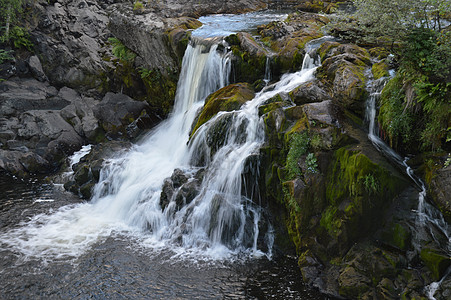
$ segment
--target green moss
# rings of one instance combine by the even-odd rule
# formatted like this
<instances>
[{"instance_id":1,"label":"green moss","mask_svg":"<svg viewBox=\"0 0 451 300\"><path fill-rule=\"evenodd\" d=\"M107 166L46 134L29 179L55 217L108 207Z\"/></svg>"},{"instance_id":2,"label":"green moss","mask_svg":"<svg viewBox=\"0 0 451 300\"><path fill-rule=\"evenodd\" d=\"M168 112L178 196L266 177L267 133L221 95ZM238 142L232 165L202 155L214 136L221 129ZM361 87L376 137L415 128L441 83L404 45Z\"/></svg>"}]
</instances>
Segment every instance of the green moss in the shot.
<instances>
[{"instance_id":1,"label":"green moss","mask_svg":"<svg viewBox=\"0 0 451 300\"><path fill-rule=\"evenodd\" d=\"M325 61L324 60L326 56L332 49L337 48L340 44L337 42L333 42L327 41L323 43L322 43L318 50L319 56L320 54L321 61Z\"/></svg>"},{"instance_id":2,"label":"green moss","mask_svg":"<svg viewBox=\"0 0 451 300\"><path fill-rule=\"evenodd\" d=\"M205 102L206 102L203 109L193 130L192 129L191 137L199 127L209 120L220 111L231 111L239 109L241 105L250 100L254 98L254 93L252 88L249 84L245 83L237 83L225 87L208 96Z\"/></svg>"},{"instance_id":3,"label":"green moss","mask_svg":"<svg viewBox=\"0 0 451 300\"><path fill-rule=\"evenodd\" d=\"M369 53L372 57L376 57L378 59L383 59L387 57L388 57L389 53L386 48L382 47L377 47L369 49Z\"/></svg>"},{"instance_id":4,"label":"green moss","mask_svg":"<svg viewBox=\"0 0 451 300\"><path fill-rule=\"evenodd\" d=\"M371 161L367 156L360 152L344 147L336 151L328 173L326 189L326 198L329 208L323 213L324 227L333 237L337 238L341 226L345 223L346 240L339 241L344 243L351 242L363 234L367 234L376 228L380 220L379 218L383 210L389 203L388 199L392 199L406 184L402 178L394 176L384 168ZM371 176L378 186L379 192L368 191L365 185L365 179ZM342 211L337 208L344 207ZM331 212L335 212L332 216Z\"/></svg>"},{"instance_id":5,"label":"green moss","mask_svg":"<svg viewBox=\"0 0 451 300\"><path fill-rule=\"evenodd\" d=\"M448 268L451 264L451 256L444 254L442 254L438 251L434 249L428 248L423 248L420 253L420 258L432 273L434 280L439 280L445 273Z\"/></svg>"},{"instance_id":6,"label":"green moss","mask_svg":"<svg viewBox=\"0 0 451 300\"><path fill-rule=\"evenodd\" d=\"M377 63L373 64L372 69L372 73L375 80L376 80L383 77L388 77L389 75L389 71L388 73L389 67L385 60L384 60Z\"/></svg>"}]
</instances>

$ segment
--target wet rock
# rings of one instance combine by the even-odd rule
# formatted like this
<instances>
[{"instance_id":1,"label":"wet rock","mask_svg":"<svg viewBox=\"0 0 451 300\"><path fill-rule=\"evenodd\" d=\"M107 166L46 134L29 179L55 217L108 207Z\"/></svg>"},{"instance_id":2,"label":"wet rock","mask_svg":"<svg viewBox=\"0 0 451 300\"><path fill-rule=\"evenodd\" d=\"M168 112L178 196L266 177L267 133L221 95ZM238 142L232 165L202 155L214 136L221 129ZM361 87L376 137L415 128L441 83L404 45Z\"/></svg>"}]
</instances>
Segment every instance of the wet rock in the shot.
<instances>
[{"instance_id":1,"label":"wet rock","mask_svg":"<svg viewBox=\"0 0 451 300\"><path fill-rule=\"evenodd\" d=\"M449 254L445 252L436 249L424 247L421 251L420 256L422 260L428 268L432 273L434 280L438 280L441 279L451 265L451 258Z\"/></svg>"},{"instance_id":2,"label":"wet rock","mask_svg":"<svg viewBox=\"0 0 451 300\"><path fill-rule=\"evenodd\" d=\"M300 12L290 15L285 22L276 21L259 27L258 31L262 38L263 43L270 45L271 50L277 53L274 57L274 67L272 68L275 77L288 71L296 71L301 68L305 52L304 47L308 42L322 36L321 27L329 22L328 18L316 14L304 13Z\"/></svg>"},{"instance_id":3,"label":"wet rock","mask_svg":"<svg viewBox=\"0 0 451 300\"><path fill-rule=\"evenodd\" d=\"M199 193L200 184L202 180L203 174L203 170L198 171L196 174L187 174L179 169L175 169L173 173L170 178L166 178L163 185L162 190L160 197L160 205L162 210L166 210L171 202L175 202L174 212L180 210L184 206L190 203Z\"/></svg>"},{"instance_id":4,"label":"wet rock","mask_svg":"<svg viewBox=\"0 0 451 300\"><path fill-rule=\"evenodd\" d=\"M252 88L249 84L245 83L237 83L225 87L219 90L207 97L204 107L198 118L197 122L192 131L191 136L194 134L199 127L209 120L219 112L222 111L231 111L239 109L244 103L254 98L254 92Z\"/></svg>"},{"instance_id":5,"label":"wet rock","mask_svg":"<svg viewBox=\"0 0 451 300\"><path fill-rule=\"evenodd\" d=\"M121 154L132 145L128 142L120 141L110 141L108 142L103 142L92 147L90 153L83 157L80 162L74 165L73 168L74 173L73 178L69 179L64 185L65 189L78 195L85 199L91 198L94 185L99 181L101 170L107 160Z\"/></svg>"},{"instance_id":6,"label":"wet rock","mask_svg":"<svg viewBox=\"0 0 451 300\"><path fill-rule=\"evenodd\" d=\"M430 193L434 201L440 209L447 221L451 223L451 201L450 197L451 193L451 165L444 168L438 169L435 174L431 179L430 185Z\"/></svg>"}]
</instances>

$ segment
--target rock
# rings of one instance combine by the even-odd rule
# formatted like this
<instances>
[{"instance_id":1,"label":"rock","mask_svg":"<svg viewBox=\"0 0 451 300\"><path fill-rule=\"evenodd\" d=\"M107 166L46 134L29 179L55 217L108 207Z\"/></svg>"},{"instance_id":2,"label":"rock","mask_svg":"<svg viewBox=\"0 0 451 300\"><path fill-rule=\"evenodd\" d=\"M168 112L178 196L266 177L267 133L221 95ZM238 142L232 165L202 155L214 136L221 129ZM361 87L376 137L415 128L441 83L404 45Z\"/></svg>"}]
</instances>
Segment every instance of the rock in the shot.
<instances>
[{"instance_id":1,"label":"rock","mask_svg":"<svg viewBox=\"0 0 451 300\"><path fill-rule=\"evenodd\" d=\"M136 101L124 94L117 94L109 92L104 97L100 103L94 108L94 115L99 121L102 127L110 137L126 136L126 126L131 123L140 116L142 111L149 108L147 103L139 101Z\"/></svg>"},{"instance_id":2,"label":"rock","mask_svg":"<svg viewBox=\"0 0 451 300\"><path fill-rule=\"evenodd\" d=\"M198 171L194 176L191 174L187 174L179 169L175 169L171 177L165 179L163 184L162 191L160 197L160 205L162 210L166 210L171 202L175 202L175 206L172 206L173 212L180 210L184 206L190 203L199 193L200 184L202 180L203 174L203 170Z\"/></svg>"},{"instance_id":3,"label":"rock","mask_svg":"<svg viewBox=\"0 0 451 300\"><path fill-rule=\"evenodd\" d=\"M429 248L423 248L420 253L421 258L424 263L432 273L434 281L437 281L441 279L451 265L451 258L449 254L435 249Z\"/></svg>"},{"instance_id":4,"label":"rock","mask_svg":"<svg viewBox=\"0 0 451 300\"><path fill-rule=\"evenodd\" d=\"M340 287L339 293L343 296L349 298L356 299L360 298L367 291L368 291L371 285L371 280L367 277L358 272L354 267L350 266L343 270L340 274L338 279Z\"/></svg>"},{"instance_id":5,"label":"rock","mask_svg":"<svg viewBox=\"0 0 451 300\"><path fill-rule=\"evenodd\" d=\"M117 38L125 45L143 59L144 67L150 70L159 70L163 75L167 75L168 70L178 70L184 51L177 50L177 46L186 47L186 43L178 44L184 39L187 41L189 34L187 30L196 28L201 26L200 22L189 17L173 18L162 18L161 15L153 13L138 15L133 14L129 5L115 4L111 10L110 19L108 27Z\"/></svg>"},{"instance_id":6,"label":"rock","mask_svg":"<svg viewBox=\"0 0 451 300\"><path fill-rule=\"evenodd\" d=\"M85 199L90 199L92 195L92 190L95 184L98 183L100 177L100 173L104 163L107 159L116 156L127 149L132 145L128 142L118 141L110 141L98 144L92 147L90 153L83 157L80 162L74 165L73 168L74 173L73 178L69 179L67 183L64 185L65 189L78 195Z\"/></svg>"},{"instance_id":7,"label":"rock","mask_svg":"<svg viewBox=\"0 0 451 300\"><path fill-rule=\"evenodd\" d=\"M291 92L290 91L290 96L295 104L298 105L315 102L320 102L328 100L332 100L330 96L321 86L323 85L319 81L315 80L316 81L310 81L302 84Z\"/></svg>"},{"instance_id":8,"label":"rock","mask_svg":"<svg viewBox=\"0 0 451 300\"><path fill-rule=\"evenodd\" d=\"M106 39L110 33L107 29L108 19L107 14L97 1L87 2L83 0L56 2L49 5L46 1L35 2L32 6L36 18L30 20L31 34L31 40L36 46L37 55L42 59L42 69L53 84L78 88L85 91L101 86L102 74L112 65L103 59L103 54L106 50Z\"/></svg>"},{"instance_id":9,"label":"rock","mask_svg":"<svg viewBox=\"0 0 451 300\"><path fill-rule=\"evenodd\" d=\"M368 52L364 49L354 45L342 45L329 48L330 57L325 60L322 65L317 71L317 75L329 89L332 97L341 107L348 109L359 115L363 115L364 106L363 104L366 94L366 80L364 74L365 67L370 63Z\"/></svg>"},{"instance_id":10,"label":"rock","mask_svg":"<svg viewBox=\"0 0 451 300\"><path fill-rule=\"evenodd\" d=\"M432 176L431 181L429 185L430 189L429 192L437 206L439 207L445 218L449 222L451 222L451 201L450 197L451 193L451 165L437 170L434 176Z\"/></svg>"},{"instance_id":11,"label":"rock","mask_svg":"<svg viewBox=\"0 0 451 300\"><path fill-rule=\"evenodd\" d=\"M219 112L222 111L231 111L239 109L244 103L254 98L254 92L252 88L249 84L245 83L237 83L225 87L215 92L206 98L204 106L191 133L191 136L193 136L197 129L202 125L209 120Z\"/></svg>"},{"instance_id":12,"label":"rock","mask_svg":"<svg viewBox=\"0 0 451 300\"><path fill-rule=\"evenodd\" d=\"M263 43L269 44L272 51L278 54L274 57L275 70L274 75L278 76L286 72L299 70L302 66L305 51L304 47L309 41L324 36L320 29L330 21L325 17L316 14L304 13L297 13L289 15L285 22L277 21L258 27L258 31L262 38Z\"/></svg>"},{"instance_id":13,"label":"rock","mask_svg":"<svg viewBox=\"0 0 451 300\"><path fill-rule=\"evenodd\" d=\"M53 170L53 166L45 159L38 155L38 154L26 151L27 152L19 151L12 151L4 150L0 149L0 169L19 176L22 177L26 177L30 173L35 174L39 174L46 173Z\"/></svg>"},{"instance_id":14,"label":"rock","mask_svg":"<svg viewBox=\"0 0 451 300\"><path fill-rule=\"evenodd\" d=\"M34 77L40 81L47 81L48 79L43 70L41 63L39 59L36 55L32 55L34 56L29 57L28 62L29 67L31 72Z\"/></svg>"}]
</instances>

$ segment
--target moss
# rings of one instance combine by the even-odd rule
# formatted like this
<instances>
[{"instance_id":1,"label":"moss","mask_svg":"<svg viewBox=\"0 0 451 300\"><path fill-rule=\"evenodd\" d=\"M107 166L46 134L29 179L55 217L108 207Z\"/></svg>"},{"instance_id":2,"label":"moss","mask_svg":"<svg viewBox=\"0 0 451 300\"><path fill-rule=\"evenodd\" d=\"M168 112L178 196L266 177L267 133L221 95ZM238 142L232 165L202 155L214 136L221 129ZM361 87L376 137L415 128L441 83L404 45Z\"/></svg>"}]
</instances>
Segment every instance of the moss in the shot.
<instances>
[{"instance_id":1,"label":"moss","mask_svg":"<svg viewBox=\"0 0 451 300\"><path fill-rule=\"evenodd\" d=\"M337 48L340 44L337 42L333 42L327 41L323 43L322 43L318 50L318 53L320 56L322 62L330 52L332 49Z\"/></svg>"},{"instance_id":2,"label":"moss","mask_svg":"<svg viewBox=\"0 0 451 300\"><path fill-rule=\"evenodd\" d=\"M384 242L397 248L404 251L409 249L408 248L410 247L411 243L411 233L402 225L398 223L395 223L387 230L382 233L382 238Z\"/></svg>"},{"instance_id":3,"label":"moss","mask_svg":"<svg viewBox=\"0 0 451 300\"><path fill-rule=\"evenodd\" d=\"M389 71L388 73L389 67L385 60L373 64L372 69L372 73L375 80L376 80L383 77L388 77L389 75Z\"/></svg>"},{"instance_id":4,"label":"moss","mask_svg":"<svg viewBox=\"0 0 451 300\"><path fill-rule=\"evenodd\" d=\"M254 93L252 88L249 84L245 83L237 83L225 87L219 90L207 97L206 102L202 111L195 126L191 133L191 137L199 127L209 120L220 111L231 111L239 109L241 105L250 100L254 98Z\"/></svg>"},{"instance_id":5,"label":"moss","mask_svg":"<svg viewBox=\"0 0 451 300\"><path fill-rule=\"evenodd\" d=\"M378 59L383 59L387 57L388 57L389 53L386 48L382 47L376 47L368 50L369 54L373 57L377 58Z\"/></svg>"},{"instance_id":6,"label":"moss","mask_svg":"<svg viewBox=\"0 0 451 300\"><path fill-rule=\"evenodd\" d=\"M428 248L423 248L420 253L420 258L432 273L434 280L438 280L442 278L448 268L451 264L451 258L449 255L443 254L438 251L434 249Z\"/></svg>"},{"instance_id":7,"label":"moss","mask_svg":"<svg viewBox=\"0 0 451 300\"><path fill-rule=\"evenodd\" d=\"M347 147L343 147L335 152L333 161L328 171L328 175L326 189L326 199L329 207L323 214L321 225L328 231L331 236L337 239L342 231L347 235L338 242L344 247L362 235L377 229L383 209L388 206L389 202L387 199L393 199L396 194L402 190L406 183L403 179L392 174L384 168L374 163L365 155L358 151L352 150ZM370 174L377 180L379 190L371 193L365 188L365 177ZM341 228L344 224L345 228Z\"/></svg>"}]
</instances>

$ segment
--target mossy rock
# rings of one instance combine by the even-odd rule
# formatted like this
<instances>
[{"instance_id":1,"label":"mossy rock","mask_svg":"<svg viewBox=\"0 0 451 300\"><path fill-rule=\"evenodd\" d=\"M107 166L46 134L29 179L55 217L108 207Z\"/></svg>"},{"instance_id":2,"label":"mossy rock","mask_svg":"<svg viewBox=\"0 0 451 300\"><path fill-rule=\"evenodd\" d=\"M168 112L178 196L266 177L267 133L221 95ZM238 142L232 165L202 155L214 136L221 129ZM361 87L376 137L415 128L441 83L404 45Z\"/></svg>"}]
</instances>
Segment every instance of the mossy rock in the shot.
<instances>
[{"instance_id":1,"label":"mossy rock","mask_svg":"<svg viewBox=\"0 0 451 300\"><path fill-rule=\"evenodd\" d=\"M386 60L383 60L381 61L373 64L371 71L372 69L372 74L374 79L376 80L383 77L388 77L389 75L389 66L386 62Z\"/></svg>"},{"instance_id":2,"label":"mossy rock","mask_svg":"<svg viewBox=\"0 0 451 300\"><path fill-rule=\"evenodd\" d=\"M320 47L318 48L317 52L321 59L321 61L323 61L331 56L333 56L332 55L331 51L341 45L337 42L327 41L323 43L322 43Z\"/></svg>"},{"instance_id":3,"label":"mossy rock","mask_svg":"<svg viewBox=\"0 0 451 300\"><path fill-rule=\"evenodd\" d=\"M410 231L406 229L403 225L399 223L395 223L382 233L382 242L399 249L404 251L408 250L411 246L411 241L412 235Z\"/></svg>"},{"instance_id":4,"label":"mossy rock","mask_svg":"<svg viewBox=\"0 0 451 300\"><path fill-rule=\"evenodd\" d=\"M243 104L252 99L253 99L255 94L251 85L246 83L237 83L225 87L215 92L209 96L207 98L203 109L199 116L198 120L191 133L191 137L199 127L209 120L219 112L222 111L229 111L238 110Z\"/></svg>"},{"instance_id":5,"label":"mossy rock","mask_svg":"<svg viewBox=\"0 0 451 300\"><path fill-rule=\"evenodd\" d=\"M423 262L428 268L432 273L434 280L438 280L443 277L445 273L451 264L451 258L450 256L435 249L429 248L423 248L420 253L420 257Z\"/></svg>"},{"instance_id":6,"label":"mossy rock","mask_svg":"<svg viewBox=\"0 0 451 300\"><path fill-rule=\"evenodd\" d=\"M342 250L346 251L347 247L353 243L358 239L378 229L384 211L389 205L394 197L403 190L407 183L404 178L390 172L382 166L375 163L369 159L366 155L359 151L353 150L348 147L343 147L336 151L328 172L326 191L326 198L329 205L328 209L324 212L321 221L321 226L326 229L330 236L337 240Z\"/></svg>"},{"instance_id":7,"label":"mossy rock","mask_svg":"<svg viewBox=\"0 0 451 300\"><path fill-rule=\"evenodd\" d=\"M387 58L389 54L390 54L386 48L382 47L376 47L368 50L369 54L373 57L377 58L378 59L382 59Z\"/></svg>"}]
</instances>

